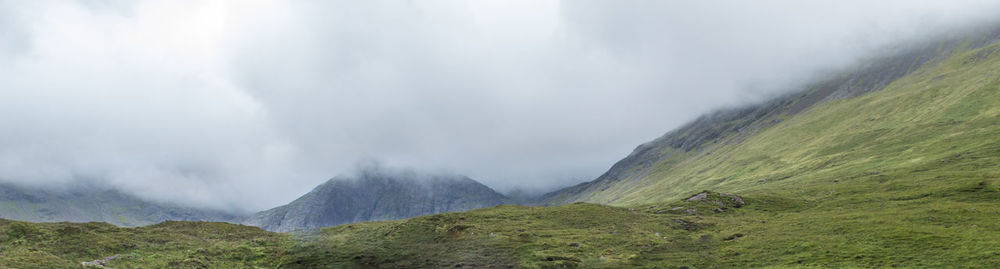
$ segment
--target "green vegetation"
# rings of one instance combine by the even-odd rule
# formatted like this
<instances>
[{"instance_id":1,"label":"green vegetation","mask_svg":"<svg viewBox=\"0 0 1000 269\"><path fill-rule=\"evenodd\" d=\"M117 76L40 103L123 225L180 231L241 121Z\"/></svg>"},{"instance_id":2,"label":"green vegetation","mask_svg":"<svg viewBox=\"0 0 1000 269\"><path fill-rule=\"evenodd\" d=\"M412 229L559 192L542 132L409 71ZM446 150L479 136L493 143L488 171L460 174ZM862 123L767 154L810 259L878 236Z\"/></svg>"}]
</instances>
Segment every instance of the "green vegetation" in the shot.
<instances>
[{"instance_id":1,"label":"green vegetation","mask_svg":"<svg viewBox=\"0 0 1000 269\"><path fill-rule=\"evenodd\" d=\"M744 204L728 195L711 193L704 199L625 208L579 203L550 207L501 206L459 213L440 214L397 221L359 223L325 228L310 234L291 235L271 233L250 227L222 223L170 222L142 228L118 228L105 224L36 224L4 221L0 267L23 268L38 267L71 268L85 262L117 254L122 256L106 264L112 268L430 268L453 267L480 268L611 268L634 267L656 268L807 267L989 267L1000 263L1000 208L995 203L1000 197L1000 190L994 181L927 195L921 194L874 202L863 199L836 199L837 194L792 198L782 194L741 197Z\"/></svg>"},{"instance_id":2,"label":"green vegetation","mask_svg":"<svg viewBox=\"0 0 1000 269\"><path fill-rule=\"evenodd\" d=\"M951 57L927 65L910 75L896 81L883 90L853 98L827 102L772 126L735 143L706 143L703 150L677 154L656 164L651 172L639 179L623 181L603 191L588 194L586 201L628 206L672 200L702 189L744 193L772 193L776 191L792 192L796 196L810 196L824 191L825 186L835 180L862 191L876 193L881 196L894 196L897 191L907 192L900 185L927 191L995 179L1000 147L1000 58L997 53L983 55L982 51L996 51L1000 44L973 50L958 49ZM878 174L883 182L870 185L868 179Z\"/></svg>"},{"instance_id":3,"label":"green vegetation","mask_svg":"<svg viewBox=\"0 0 1000 269\"><path fill-rule=\"evenodd\" d=\"M915 268L995 268L1000 266L1000 141L1000 54L1000 44L977 49L959 48L946 59L937 60L896 81L881 91L817 105L756 132L729 134L743 136L735 143L715 142L738 140L710 139L698 150L673 154L653 165L654 169L635 180L621 181L599 192L586 194L589 200L614 206L580 203L549 207L503 206L394 221L358 223L325 228L306 234L276 234L245 226L216 223L169 222L141 228L118 228L105 224L40 224L0 221L0 267L79 267L81 262L120 254L106 266L117 268L179 267L184 268L418 268L427 267L512 268L614 268L631 267L666 268L817 267L866 268L897 267ZM738 195L705 192L704 188Z\"/></svg>"},{"instance_id":4,"label":"green vegetation","mask_svg":"<svg viewBox=\"0 0 1000 269\"><path fill-rule=\"evenodd\" d=\"M1000 151L1000 65L999 44L976 49L959 47L947 57L933 61L875 93L819 104L758 131L728 134L741 140L709 139L701 150L669 153L638 180L622 180L594 193L585 193L590 201L637 209L634 215L628 209L579 204L547 208L505 207L392 222L360 224L323 229L322 247L364 263L377 264L440 266L469 261L466 256L477 257L475 265L508 264L523 267L581 266L586 267L769 267L808 266L861 267L1000 267ZM660 203L681 200L704 189L744 194L749 205L721 213L699 209L695 216L663 212L681 205ZM449 237L449 227L463 227L462 232ZM697 229L676 229L676 223L685 223ZM424 260L433 264L407 264Z\"/></svg>"},{"instance_id":5,"label":"green vegetation","mask_svg":"<svg viewBox=\"0 0 1000 269\"><path fill-rule=\"evenodd\" d=\"M714 199L653 205L630 209L579 203L554 207L532 207L504 206L461 213L452 213L391 222L364 223L327 228L315 237L319 241L301 245L293 255L307 267L334 264L349 266L379 265L396 268L429 267L557 268L564 267L609 268L636 267L680 268L796 267L974 267L989 267L1000 263L1000 208L995 203L1000 195L995 186L981 188L977 185L928 196L916 196L872 203L863 199L832 199L833 194L812 198L788 198L782 195L744 197L747 205L737 208L723 196L713 194ZM718 199L727 204L719 207Z\"/></svg>"},{"instance_id":6,"label":"green vegetation","mask_svg":"<svg viewBox=\"0 0 1000 269\"><path fill-rule=\"evenodd\" d=\"M121 228L105 223L30 223L0 220L0 268L80 268L82 263L101 259L115 255L120 255L105 265L112 268L276 268L282 254L283 244L287 244L288 236L264 231L257 228L223 223L197 222L177 222L171 221L139 228Z\"/></svg>"}]
</instances>

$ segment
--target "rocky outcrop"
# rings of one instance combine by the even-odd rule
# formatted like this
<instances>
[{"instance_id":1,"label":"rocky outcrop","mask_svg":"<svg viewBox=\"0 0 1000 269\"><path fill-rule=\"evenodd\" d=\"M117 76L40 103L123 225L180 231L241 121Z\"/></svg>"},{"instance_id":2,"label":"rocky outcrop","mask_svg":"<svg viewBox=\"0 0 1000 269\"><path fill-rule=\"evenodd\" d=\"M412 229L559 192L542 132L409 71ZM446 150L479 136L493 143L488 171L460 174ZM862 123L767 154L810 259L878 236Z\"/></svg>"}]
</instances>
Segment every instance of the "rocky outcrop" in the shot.
<instances>
[{"instance_id":1,"label":"rocky outcrop","mask_svg":"<svg viewBox=\"0 0 1000 269\"><path fill-rule=\"evenodd\" d=\"M243 223L247 225L260 227L268 231L287 232L364 221L387 220L401 219L437 213L468 210L499 205L509 202L507 198L488 187L466 177L457 175L421 175L411 172L364 171L353 177L338 177L330 180L289 204L260 212L249 217Z\"/></svg>"},{"instance_id":2,"label":"rocky outcrop","mask_svg":"<svg viewBox=\"0 0 1000 269\"><path fill-rule=\"evenodd\" d=\"M87 268L95 267L98 268L109 268L105 266L108 262L109 262L120 257L120 255L116 254L116 255L105 257L105 258L87 262L82 262L81 265L82 267Z\"/></svg>"}]
</instances>

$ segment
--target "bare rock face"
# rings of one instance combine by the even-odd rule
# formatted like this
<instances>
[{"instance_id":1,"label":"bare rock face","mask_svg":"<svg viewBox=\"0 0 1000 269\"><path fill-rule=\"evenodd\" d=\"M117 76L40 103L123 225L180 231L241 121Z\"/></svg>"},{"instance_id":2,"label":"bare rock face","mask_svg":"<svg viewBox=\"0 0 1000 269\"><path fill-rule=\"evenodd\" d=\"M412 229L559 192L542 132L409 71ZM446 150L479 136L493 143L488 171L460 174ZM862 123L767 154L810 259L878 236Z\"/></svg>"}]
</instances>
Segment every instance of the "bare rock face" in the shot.
<instances>
[{"instance_id":1,"label":"bare rock face","mask_svg":"<svg viewBox=\"0 0 1000 269\"><path fill-rule=\"evenodd\" d=\"M364 171L353 177L338 177L330 180L289 204L257 213L247 218L242 224L260 227L266 230L280 232L287 232L317 228L364 221L388 220L399 219L446 212L463 211L509 203L508 199L490 188L464 176L454 175L420 175L411 172L405 173L378 171Z\"/></svg>"},{"instance_id":2,"label":"bare rock face","mask_svg":"<svg viewBox=\"0 0 1000 269\"><path fill-rule=\"evenodd\" d=\"M707 199L708 195L708 192L704 192L697 194L685 200L687 202L699 201Z\"/></svg>"},{"instance_id":3,"label":"bare rock face","mask_svg":"<svg viewBox=\"0 0 1000 269\"><path fill-rule=\"evenodd\" d=\"M116 255L105 257L105 258L92 261L88 262L83 262L82 261L81 266L86 268L88 267L105 268L109 268L105 266L105 265L112 260L116 259L120 257L120 255L116 254Z\"/></svg>"}]
</instances>

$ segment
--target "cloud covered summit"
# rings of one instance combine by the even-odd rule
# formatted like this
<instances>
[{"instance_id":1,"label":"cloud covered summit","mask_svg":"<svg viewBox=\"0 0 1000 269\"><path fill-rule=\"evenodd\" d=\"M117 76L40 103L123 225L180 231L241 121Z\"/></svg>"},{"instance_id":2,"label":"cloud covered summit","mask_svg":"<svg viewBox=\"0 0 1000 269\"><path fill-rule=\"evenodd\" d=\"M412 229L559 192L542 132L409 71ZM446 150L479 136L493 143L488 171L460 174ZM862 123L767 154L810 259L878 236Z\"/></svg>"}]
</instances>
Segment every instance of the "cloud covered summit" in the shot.
<instances>
[{"instance_id":1,"label":"cloud covered summit","mask_svg":"<svg viewBox=\"0 0 1000 269\"><path fill-rule=\"evenodd\" d=\"M147 198L235 210L257 210L284 203L333 176L347 172L359 162L376 159L389 165L462 173L502 191L516 187L546 189L592 179L637 145L712 109L759 100L797 86L819 72L846 67L883 49L992 20L1000 5L997 1L857 1L653 2L551 1L164 1L0 1L0 180L35 185L107 184Z\"/></svg>"}]
</instances>

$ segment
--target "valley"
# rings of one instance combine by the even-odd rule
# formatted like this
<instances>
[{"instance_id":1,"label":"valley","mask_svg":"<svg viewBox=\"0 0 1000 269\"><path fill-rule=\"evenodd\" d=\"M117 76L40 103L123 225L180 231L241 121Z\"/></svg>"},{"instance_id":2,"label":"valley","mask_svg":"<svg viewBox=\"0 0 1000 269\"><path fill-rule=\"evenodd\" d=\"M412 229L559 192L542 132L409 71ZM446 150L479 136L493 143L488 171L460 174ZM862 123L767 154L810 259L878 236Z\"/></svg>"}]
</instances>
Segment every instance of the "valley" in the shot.
<instances>
[{"instance_id":1,"label":"valley","mask_svg":"<svg viewBox=\"0 0 1000 269\"><path fill-rule=\"evenodd\" d=\"M90 260L111 268L696 268L794 267L879 268L990 268L1000 266L1000 120L1000 29L912 45L912 49L876 59L851 71L829 76L797 91L757 105L725 110L703 116L640 147L597 179L546 194L537 200L542 206L523 206L470 178L458 175L395 175L373 172L334 178L287 205L263 211L243 220L190 217L194 220L242 222L162 221L156 218L119 221L120 227L105 223L41 223L0 220L0 268L77 268ZM29 221L53 221L24 213ZM93 221L114 222L104 216Z\"/></svg>"}]
</instances>

